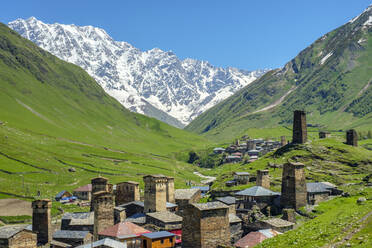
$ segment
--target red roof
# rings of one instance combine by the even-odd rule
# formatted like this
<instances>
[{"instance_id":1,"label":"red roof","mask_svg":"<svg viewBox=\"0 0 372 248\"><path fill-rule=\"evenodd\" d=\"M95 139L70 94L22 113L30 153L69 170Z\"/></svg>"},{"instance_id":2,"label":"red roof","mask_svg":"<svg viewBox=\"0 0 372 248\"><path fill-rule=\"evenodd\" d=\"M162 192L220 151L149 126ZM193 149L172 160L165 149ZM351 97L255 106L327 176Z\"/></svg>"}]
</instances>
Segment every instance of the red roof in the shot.
<instances>
[{"instance_id":1,"label":"red roof","mask_svg":"<svg viewBox=\"0 0 372 248\"><path fill-rule=\"evenodd\" d=\"M92 185L90 184L86 184L88 185L85 185L75 189L74 192L91 192L92 190Z\"/></svg>"},{"instance_id":2,"label":"red roof","mask_svg":"<svg viewBox=\"0 0 372 248\"><path fill-rule=\"evenodd\" d=\"M127 236L139 236L142 234L147 233L151 233L150 231L145 229L140 226L137 225L130 222L121 222L104 230L98 233L101 235L113 237L118 237L116 238Z\"/></svg>"},{"instance_id":3,"label":"red roof","mask_svg":"<svg viewBox=\"0 0 372 248\"><path fill-rule=\"evenodd\" d=\"M234 244L234 247L242 248L246 248L253 247L268 238L263 234L259 232L251 232L239 240Z\"/></svg>"}]
</instances>

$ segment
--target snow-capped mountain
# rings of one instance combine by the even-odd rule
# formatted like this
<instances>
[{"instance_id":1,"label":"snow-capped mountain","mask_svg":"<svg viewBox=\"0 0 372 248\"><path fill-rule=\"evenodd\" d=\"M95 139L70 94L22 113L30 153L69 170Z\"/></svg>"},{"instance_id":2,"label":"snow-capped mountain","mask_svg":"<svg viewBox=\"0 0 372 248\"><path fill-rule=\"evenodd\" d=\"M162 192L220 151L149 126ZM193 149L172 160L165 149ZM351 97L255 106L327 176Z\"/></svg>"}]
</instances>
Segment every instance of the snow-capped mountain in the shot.
<instances>
[{"instance_id":1,"label":"snow-capped mountain","mask_svg":"<svg viewBox=\"0 0 372 248\"><path fill-rule=\"evenodd\" d=\"M171 51L166 52L156 48L144 52L125 42L119 42L114 40L102 29L90 26L82 26L58 24L46 24L33 17L26 20L18 19L9 23L8 26L39 46L66 61L76 64L84 69L112 96L129 109L136 112L151 116L179 127L186 125L201 113L261 76L267 70L249 71L232 68L223 68L215 67L207 62L190 59L181 60Z\"/></svg>"}]
</instances>

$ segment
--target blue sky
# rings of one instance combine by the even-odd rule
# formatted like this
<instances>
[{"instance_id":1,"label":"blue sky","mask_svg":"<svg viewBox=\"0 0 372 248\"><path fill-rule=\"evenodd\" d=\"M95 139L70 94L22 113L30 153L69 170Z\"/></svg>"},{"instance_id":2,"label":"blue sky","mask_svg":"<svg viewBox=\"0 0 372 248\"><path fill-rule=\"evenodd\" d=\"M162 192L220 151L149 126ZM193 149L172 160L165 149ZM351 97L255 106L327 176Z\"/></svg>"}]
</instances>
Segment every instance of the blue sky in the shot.
<instances>
[{"instance_id":1,"label":"blue sky","mask_svg":"<svg viewBox=\"0 0 372 248\"><path fill-rule=\"evenodd\" d=\"M82 25L91 25L103 28L116 40L125 41L142 50L147 50L156 47L166 51L171 50L182 59L187 57L208 61L213 65L226 67L231 66L251 70L262 68L274 68L282 66L319 37L345 23L362 12L368 5L372 4L372 0L223 0L123 0L119 1L101 0L65 0L61 1L41 0L12 0L1 2L0 22L7 23L18 18L27 18L33 16L46 23L58 23Z\"/></svg>"}]
</instances>

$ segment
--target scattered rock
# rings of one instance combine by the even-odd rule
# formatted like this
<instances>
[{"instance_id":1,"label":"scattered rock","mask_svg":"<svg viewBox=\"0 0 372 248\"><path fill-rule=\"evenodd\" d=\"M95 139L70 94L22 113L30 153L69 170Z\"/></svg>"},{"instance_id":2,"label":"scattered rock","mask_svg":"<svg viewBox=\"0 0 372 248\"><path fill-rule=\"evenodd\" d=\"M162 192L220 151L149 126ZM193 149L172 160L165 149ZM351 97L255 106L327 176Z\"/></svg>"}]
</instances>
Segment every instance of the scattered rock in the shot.
<instances>
[{"instance_id":1,"label":"scattered rock","mask_svg":"<svg viewBox=\"0 0 372 248\"><path fill-rule=\"evenodd\" d=\"M366 198L364 197L360 197L359 199L358 197L357 203L360 204L361 204L366 201Z\"/></svg>"},{"instance_id":2,"label":"scattered rock","mask_svg":"<svg viewBox=\"0 0 372 248\"><path fill-rule=\"evenodd\" d=\"M343 197L350 197L350 194L347 192L345 192L340 195Z\"/></svg>"},{"instance_id":3,"label":"scattered rock","mask_svg":"<svg viewBox=\"0 0 372 248\"><path fill-rule=\"evenodd\" d=\"M351 244L350 243L346 243L346 247L351 247Z\"/></svg>"},{"instance_id":4,"label":"scattered rock","mask_svg":"<svg viewBox=\"0 0 372 248\"><path fill-rule=\"evenodd\" d=\"M76 172L76 169L74 168L69 168L68 171L71 172Z\"/></svg>"},{"instance_id":5,"label":"scattered rock","mask_svg":"<svg viewBox=\"0 0 372 248\"><path fill-rule=\"evenodd\" d=\"M3 125L3 123L4 122L0 121L0 125Z\"/></svg>"}]
</instances>

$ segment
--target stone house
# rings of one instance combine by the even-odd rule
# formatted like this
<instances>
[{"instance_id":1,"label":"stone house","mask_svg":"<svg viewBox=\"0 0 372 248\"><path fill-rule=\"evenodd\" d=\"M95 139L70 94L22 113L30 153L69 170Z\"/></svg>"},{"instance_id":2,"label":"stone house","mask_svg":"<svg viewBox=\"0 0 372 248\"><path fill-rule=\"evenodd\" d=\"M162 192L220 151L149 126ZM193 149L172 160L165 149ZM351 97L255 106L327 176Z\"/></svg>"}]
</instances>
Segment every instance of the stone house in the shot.
<instances>
[{"instance_id":1,"label":"stone house","mask_svg":"<svg viewBox=\"0 0 372 248\"><path fill-rule=\"evenodd\" d=\"M320 131L319 133L319 137L320 139L329 138L331 136L330 132Z\"/></svg>"},{"instance_id":2,"label":"stone house","mask_svg":"<svg viewBox=\"0 0 372 248\"><path fill-rule=\"evenodd\" d=\"M82 186L78 188L74 189L73 194L75 196L79 199L82 200L91 201L92 193L92 184L88 184L83 186Z\"/></svg>"},{"instance_id":3,"label":"stone house","mask_svg":"<svg viewBox=\"0 0 372 248\"><path fill-rule=\"evenodd\" d=\"M216 201L222 202L224 204L228 206L229 206L229 214L235 214L236 212L236 198L231 196L227 196L225 197L220 197L216 198Z\"/></svg>"},{"instance_id":4,"label":"stone house","mask_svg":"<svg viewBox=\"0 0 372 248\"><path fill-rule=\"evenodd\" d=\"M117 213L116 215L120 214L120 212L125 211L125 216L128 218L136 214L142 213L142 215L145 211L144 202L142 201L134 201L128 203L117 206L114 211L118 212ZM178 207L177 205L172 203L166 202L165 205L166 207L166 211L175 212L177 211Z\"/></svg>"},{"instance_id":5,"label":"stone house","mask_svg":"<svg viewBox=\"0 0 372 248\"><path fill-rule=\"evenodd\" d=\"M70 197L72 197L72 194L69 192L65 190L64 190L60 192L55 196L55 200L58 201L59 201L63 198Z\"/></svg>"},{"instance_id":6,"label":"stone house","mask_svg":"<svg viewBox=\"0 0 372 248\"><path fill-rule=\"evenodd\" d=\"M26 229L26 225L19 225L13 226L6 226L0 227L0 248L36 248L37 246L37 234L31 231Z\"/></svg>"},{"instance_id":7,"label":"stone house","mask_svg":"<svg viewBox=\"0 0 372 248\"><path fill-rule=\"evenodd\" d=\"M162 231L160 232L155 232L141 235L142 243L142 248L170 248L175 247L176 242L175 238L175 234L166 231Z\"/></svg>"},{"instance_id":8,"label":"stone house","mask_svg":"<svg viewBox=\"0 0 372 248\"><path fill-rule=\"evenodd\" d=\"M237 215L233 213L229 213L229 219L230 233L231 243L233 243L240 239L242 236L243 232L242 225L242 221Z\"/></svg>"},{"instance_id":9,"label":"stone house","mask_svg":"<svg viewBox=\"0 0 372 248\"><path fill-rule=\"evenodd\" d=\"M268 229L272 229L278 232L284 233L285 232L290 230L294 228L295 223L290 222L279 218L268 218L270 219L266 219L260 220L256 222L251 225L251 228L257 230Z\"/></svg>"},{"instance_id":10,"label":"stone house","mask_svg":"<svg viewBox=\"0 0 372 248\"><path fill-rule=\"evenodd\" d=\"M247 184L249 182L250 174L251 173L245 172L234 172L233 177L234 175L234 180L240 184Z\"/></svg>"},{"instance_id":11,"label":"stone house","mask_svg":"<svg viewBox=\"0 0 372 248\"><path fill-rule=\"evenodd\" d=\"M94 213L92 212L77 212L75 213L66 213L62 216L61 223L61 230L80 231L86 231L93 232L94 226Z\"/></svg>"},{"instance_id":12,"label":"stone house","mask_svg":"<svg viewBox=\"0 0 372 248\"><path fill-rule=\"evenodd\" d=\"M50 246L52 248L71 248L72 246L72 245L61 242L60 241L52 240Z\"/></svg>"},{"instance_id":13,"label":"stone house","mask_svg":"<svg viewBox=\"0 0 372 248\"><path fill-rule=\"evenodd\" d=\"M99 233L99 239L111 238L127 245L128 248L140 248L141 246L141 240L140 236L146 233L150 233L150 231L130 222L121 222L104 230Z\"/></svg>"},{"instance_id":14,"label":"stone house","mask_svg":"<svg viewBox=\"0 0 372 248\"><path fill-rule=\"evenodd\" d=\"M57 230L53 235L53 239L57 241L72 245L74 247L81 245L90 243L93 237L93 235L88 231L77 231L61 230Z\"/></svg>"},{"instance_id":15,"label":"stone house","mask_svg":"<svg viewBox=\"0 0 372 248\"><path fill-rule=\"evenodd\" d=\"M171 231L176 230L181 230L182 228L182 217L175 214L171 212L165 211L161 212L146 213L146 222L147 224L151 224L156 226L161 230Z\"/></svg>"},{"instance_id":16,"label":"stone house","mask_svg":"<svg viewBox=\"0 0 372 248\"><path fill-rule=\"evenodd\" d=\"M201 196L204 197L204 195L205 195L209 192L210 188L209 186L193 186L192 189L199 189L201 192Z\"/></svg>"},{"instance_id":17,"label":"stone house","mask_svg":"<svg viewBox=\"0 0 372 248\"><path fill-rule=\"evenodd\" d=\"M241 191L240 191L236 193L235 194L238 199L237 200L237 208L240 209L251 209L253 205L257 205L260 209L263 209L269 206L278 205L280 204L275 202L279 200L280 193L271 191L271 190L264 188L260 186L254 186Z\"/></svg>"},{"instance_id":18,"label":"stone house","mask_svg":"<svg viewBox=\"0 0 372 248\"><path fill-rule=\"evenodd\" d=\"M327 200L330 195L334 194L338 191L335 186L325 182L312 182L306 184L307 190L307 203L311 205L313 205L317 204L322 201Z\"/></svg>"},{"instance_id":19,"label":"stone house","mask_svg":"<svg viewBox=\"0 0 372 248\"><path fill-rule=\"evenodd\" d=\"M237 163L241 161L243 159L241 158L243 157L239 156L230 155L226 157L224 162L227 163Z\"/></svg>"},{"instance_id":20,"label":"stone house","mask_svg":"<svg viewBox=\"0 0 372 248\"><path fill-rule=\"evenodd\" d=\"M175 201L178 206L178 210L177 213L181 215L182 215L183 209L185 209L187 205L188 205L192 203L198 203L201 198L201 190L197 188L194 188L190 189L176 189L175 192Z\"/></svg>"}]
</instances>

